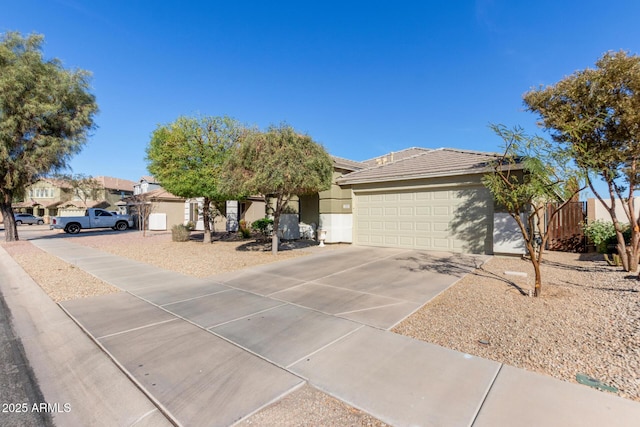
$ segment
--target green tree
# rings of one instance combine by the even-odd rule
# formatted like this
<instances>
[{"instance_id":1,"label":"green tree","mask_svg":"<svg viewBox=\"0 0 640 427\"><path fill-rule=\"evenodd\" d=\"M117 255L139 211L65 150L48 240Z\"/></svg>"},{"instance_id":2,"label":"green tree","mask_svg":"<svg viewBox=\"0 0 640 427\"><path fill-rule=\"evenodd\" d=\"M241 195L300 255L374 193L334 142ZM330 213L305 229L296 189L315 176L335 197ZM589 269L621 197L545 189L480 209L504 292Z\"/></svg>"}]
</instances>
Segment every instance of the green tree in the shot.
<instances>
[{"instance_id":1,"label":"green tree","mask_svg":"<svg viewBox=\"0 0 640 427\"><path fill-rule=\"evenodd\" d=\"M491 129L504 141L504 152L492 166L493 172L483 176L483 183L492 194L497 206L507 211L516 222L522 234L535 274L534 296L540 296L542 281L540 265L543 258L544 249L549 237L549 230L545 225L545 212L549 206L551 216L546 220L551 221L558 213L581 189L577 184L578 175L572 167L566 151L559 150L552 144L540 137L526 135L521 128L508 129L502 125L490 125Z\"/></svg>"},{"instance_id":2,"label":"green tree","mask_svg":"<svg viewBox=\"0 0 640 427\"><path fill-rule=\"evenodd\" d=\"M262 195L268 204L270 198L274 200L273 219L272 251L275 255L278 250L278 239L277 232L281 213L293 196L312 194L328 189L331 185L333 162L323 147L312 140L310 136L297 133L292 127L284 124L278 126L270 126L266 132L254 131L247 133L240 144L229 158L225 168L224 185L227 191L244 194Z\"/></svg>"},{"instance_id":3,"label":"green tree","mask_svg":"<svg viewBox=\"0 0 640 427\"><path fill-rule=\"evenodd\" d=\"M211 243L212 204L215 209L220 210L221 203L231 197L230 193L221 192L220 178L224 164L233 146L238 143L245 128L234 119L227 117L203 117L199 118L179 117L175 122L157 127L153 133L147 149L148 171L155 176L164 188L175 195L187 198L203 198L204 243Z\"/></svg>"},{"instance_id":4,"label":"green tree","mask_svg":"<svg viewBox=\"0 0 640 427\"><path fill-rule=\"evenodd\" d=\"M93 118L97 111L96 99L89 91L89 72L82 70L65 70L58 59L44 60L42 52L43 36L34 34L24 37L14 31L0 35L0 211L4 217L6 242L19 239L11 207L14 197L23 195L25 187L47 173L66 168L71 157L79 152L86 142L89 131L94 128Z\"/></svg>"},{"instance_id":5,"label":"green tree","mask_svg":"<svg viewBox=\"0 0 640 427\"><path fill-rule=\"evenodd\" d=\"M636 271L640 254L640 232L635 210L634 192L640 185L640 57L622 52L610 52L603 55L596 63L596 68L578 71L553 85L532 90L524 95L524 102L528 110L539 115L543 127L550 132L554 140L571 149L577 165L587 172L588 184L592 191L609 212L616 231L618 252L626 271ZM598 177L607 184L608 194L599 194L593 183ZM627 246L624 236L625 224L631 224L631 241ZM616 211L616 200L622 204L626 218L618 218Z\"/></svg>"}]
</instances>

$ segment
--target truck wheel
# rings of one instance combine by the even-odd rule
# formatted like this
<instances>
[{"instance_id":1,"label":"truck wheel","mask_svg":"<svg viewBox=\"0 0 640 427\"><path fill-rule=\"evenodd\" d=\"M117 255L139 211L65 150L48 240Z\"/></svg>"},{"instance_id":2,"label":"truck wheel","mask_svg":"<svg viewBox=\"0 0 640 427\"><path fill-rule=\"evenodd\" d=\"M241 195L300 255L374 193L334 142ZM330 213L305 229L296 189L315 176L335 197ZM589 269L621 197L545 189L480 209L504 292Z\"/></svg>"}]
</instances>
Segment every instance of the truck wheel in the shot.
<instances>
[{"instance_id":1,"label":"truck wheel","mask_svg":"<svg viewBox=\"0 0 640 427\"><path fill-rule=\"evenodd\" d=\"M81 228L81 227L79 224L75 223L71 223L66 226L65 231L66 232L70 234L77 234L80 232Z\"/></svg>"},{"instance_id":2,"label":"truck wheel","mask_svg":"<svg viewBox=\"0 0 640 427\"><path fill-rule=\"evenodd\" d=\"M38 220L37 225L43 225L44 223L44 221L42 220Z\"/></svg>"},{"instance_id":3,"label":"truck wheel","mask_svg":"<svg viewBox=\"0 0 640 427\"><path fill-rule=\"evenodd\" d=\"M126 222L122 221L118 222L117 221L115 228L119 231L123 231L128 229L128 225Z\"/></svg>"}]
</instances>

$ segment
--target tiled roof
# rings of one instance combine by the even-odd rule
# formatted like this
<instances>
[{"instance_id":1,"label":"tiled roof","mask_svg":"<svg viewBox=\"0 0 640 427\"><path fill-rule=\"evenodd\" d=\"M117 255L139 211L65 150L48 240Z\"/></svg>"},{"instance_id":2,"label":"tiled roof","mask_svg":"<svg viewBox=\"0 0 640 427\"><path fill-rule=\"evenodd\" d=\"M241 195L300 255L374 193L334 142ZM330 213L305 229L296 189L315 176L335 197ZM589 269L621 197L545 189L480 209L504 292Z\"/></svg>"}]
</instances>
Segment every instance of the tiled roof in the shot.
<instances>
[{"instance_id":1,"label":"tiled roof","mask_svg":"<svg viewBox=\"0 0 640 427\"><path fill-rule=\"evenodd\" d=\"M374 182L381 182L434 177L481 173L485 171L489 163L497 159L498 155L494 153L481 152L446 148L431 150L421 149L410 156L374 167L353 172L339 179L337 184L350 184Z\"/></svg>"},{"instance_id":2,"label":"tiled roof","mask_svg":"<svg viewBox=\"0 0 640 427\"><path fill-rule=\"evenodd\" d=\"M145 199L165 199L180 200L184 201L185 199L184 197L180 197L173 194L163 188L159 188L142 194Z\"/></svg>"},{"instance_id":3,"label":"tiled roof","mask_svg":"<svg viewBox=\"0 0 640 427\"><path fill-rule=\"evenodd\" d=\"M368 167L374 167L382 165L388 163L400 160L429 151L431 151L430 149L418 147L412 147L395 152L391 152L381 156L371 159L360 162Z\"/></svg>"},{"instance_id":4,"label":"tiled roof","mask_svg":"<svg viewBox=\"0 0 640 427\"><path fill-rule=\"evenodd\" d=\"M80 209L89 208L95 208L104 206L108 206L110 203L105 200L88 200L84 201L76 200L65 201L60 203L59 206L64 207L70 207L72 206Z\"/></svg>"},{"instance_id":5,"label":"tiled roof","mask_svg":"<svg viewBox=\"0 0 640 427\"><path fill-rule=\"evenodd\" d=\"M123 191L130 191L132 192L135 184L137 184L132 181L118 178L103 176L98 176L93 178L101 184L104 188L112 190Z\"/></svg>"},{"instance_id":6,"label":"tiled roof","mask_svg":"<svg viewBox=\"0 0 640 427\"><path fill-rule=\"evenodd\" d=\"M369 167L363 163L335 156L331 156L334 163L334 167L341 169L352 171L360 170Z\"/></svg>"},{"instance_id":7,"label":"tiled roof","mask_svg":"<svg viewBox=\"0 0 640 427\"><path fill-rule=\"evenodd\" d=\"M149 183L155 184L158 183L154 176L142 176L139 182L141 182L145 181Z\"/></svg>"}]
</instances>

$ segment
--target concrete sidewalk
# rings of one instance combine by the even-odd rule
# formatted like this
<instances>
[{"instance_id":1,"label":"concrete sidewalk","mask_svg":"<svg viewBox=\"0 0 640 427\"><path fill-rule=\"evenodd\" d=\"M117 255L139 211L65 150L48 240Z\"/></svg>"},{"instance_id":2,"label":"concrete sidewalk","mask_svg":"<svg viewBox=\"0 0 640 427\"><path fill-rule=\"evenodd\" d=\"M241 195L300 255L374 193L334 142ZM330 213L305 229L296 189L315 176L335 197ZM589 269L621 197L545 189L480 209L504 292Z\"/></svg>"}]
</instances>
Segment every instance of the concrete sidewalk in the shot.
<instances>
[{"instance_id":1,"label":"concrete sidewalk","mask_svg":"<svg viewBox=\"0 0 640 427\"><path fill-rule=\"evenodd\" d=\"M15 331L22 343L25 353L44 398L43 402L2 402L7 403L28 403L30 412L34 405L48 404L45 410L49 412L56 426L167 426L172 425L163 414L136 385L125 376L114 362L98 348L95 344L42 290L7 253L4 249L0 247L0 289L9 309ZM0 413L0 425L9 425L2 422L4 414Z\"/></svg>"},{"instance_id":2,"label":"concrete sidewalk","mask_svg":"<svg viewBox=\"0 0 640 427\"><path fill-rule=\"evenodd\" d=\"M530 425L535 426L636 425L640 415L640 404L580 386L404 337L385 330L474 267L474 259L447 262L444 256L375 248L338 250L207 279L196 279L80 246L65 239L33 240L34 244L127 292L66 302L60 305L72 317L145 393L177 423L188 425L229 425L248 416L307 382L314 386L390 424L400 426L421 425L460 426ZM363 274L374 269L390 286L363 279ZM431 269L411 267L416 261L437 263Z\"/></svg>"}]
</instances>

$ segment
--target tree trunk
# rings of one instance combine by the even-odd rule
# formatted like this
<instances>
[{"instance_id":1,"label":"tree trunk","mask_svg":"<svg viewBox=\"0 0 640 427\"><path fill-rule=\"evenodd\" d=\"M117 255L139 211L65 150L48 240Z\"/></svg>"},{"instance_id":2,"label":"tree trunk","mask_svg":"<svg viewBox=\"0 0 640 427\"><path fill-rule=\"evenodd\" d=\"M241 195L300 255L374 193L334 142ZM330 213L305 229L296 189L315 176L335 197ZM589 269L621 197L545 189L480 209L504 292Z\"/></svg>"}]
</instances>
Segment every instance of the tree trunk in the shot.
<instances>
[{"instance_id":1,"label":"tree trunk","mask_svg":"<svg viewBox=\"0 0 640 427\"><path fill-rule=\"evenodd\" d=\"M211 203L210 199L205 197L203 203L203 214L204 232L203 243L211 243L211 229L210 222L211 216L210 203Z\"/></svg>"},{"instance_id":2,"label":"tree trunk","mask_svg":"<svg viewBox=\"0 0 640 427\"><path fill-rule=\"evenodd\" d=\"M542 253L542 248L540 248L540 252L536 255L536 250L530 242L527 242L527 249L531 258L532 263L534 268L534 273L535 279L533 296L537 297L541 296L541 278L540 261Z\"/></svg>"},{"instance_id":3,"label":"tree trunk","mask_svg":"<svg viewBox=\"0 0 640 427\"><path fill-rule=\"evenodd\" d=\"M19 240L17 228L11 207L11 197L5 196L5 199L9 199L8 203L4 201L0 201L0 211L2 215L4 223L5 239L6 242L17 241Z\"/></svg>"},{"instance_id":4,"label":"tree trunk","mask_svg":"<svg viewBox=\"0 0 640 427\"><path fill-rule=\"evenodd\" d=\"M278 233L279 221L280 214L277 209L274 213L273 231L272 236L272 253L273 255L277 255L278 251L279 241Z\"/></svg>"}]
</instances>

